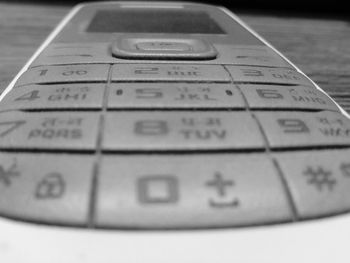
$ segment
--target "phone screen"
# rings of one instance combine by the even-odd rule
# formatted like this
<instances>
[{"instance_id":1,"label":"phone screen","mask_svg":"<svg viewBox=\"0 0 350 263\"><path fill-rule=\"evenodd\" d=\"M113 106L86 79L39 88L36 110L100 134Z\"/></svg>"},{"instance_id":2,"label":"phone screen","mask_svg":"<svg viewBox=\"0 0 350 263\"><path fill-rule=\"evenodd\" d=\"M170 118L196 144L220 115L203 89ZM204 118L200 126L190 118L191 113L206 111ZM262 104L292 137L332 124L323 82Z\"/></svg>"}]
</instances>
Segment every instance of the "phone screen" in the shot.
<instances>
[{"instance_id":1,"label":"phone screen","mask_svg":"<svg viewBox=\"0 0 350 263\"><path fill-rule=\"evenodd\" d=\"M87 32L92 32L96 33L100 32L105 33L163 33L198 34L225 34L225 32L207 13L202 11L178 10L103 10L97 11L90 24L87 29Z\"/></svg>"}]
</instances>

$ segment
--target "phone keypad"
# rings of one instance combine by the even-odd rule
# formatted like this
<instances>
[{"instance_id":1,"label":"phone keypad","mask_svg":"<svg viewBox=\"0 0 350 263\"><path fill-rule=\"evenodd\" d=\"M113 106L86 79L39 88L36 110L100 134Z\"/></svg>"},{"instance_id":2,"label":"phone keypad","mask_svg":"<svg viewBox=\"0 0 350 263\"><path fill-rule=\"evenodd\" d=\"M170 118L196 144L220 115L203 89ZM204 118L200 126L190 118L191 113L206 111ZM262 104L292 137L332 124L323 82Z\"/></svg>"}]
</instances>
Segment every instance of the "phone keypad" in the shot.
<instances>
[{"instance_id":1,"label":"phone keypad","mask_svg":"<svg viewBox=\"0 0 350 263\"><path fill-rule=\"evenodd\" d=\"M220 54L222 47L216 47L220 55L213 61L143 61L119 60L104 52L101 46L95 44L89 51L89 45L55 44L46 49L21 77L0 104L0 215L17 219L52 224L108 228L196 228L245 226L289 222L332 215L349 211L348 193L350 142L350 121L341 114L336 104L328 97L317 89L309 79L295 70L274 52L263 47L234 47L226 58Z\"/></svg>"}]
</instances>

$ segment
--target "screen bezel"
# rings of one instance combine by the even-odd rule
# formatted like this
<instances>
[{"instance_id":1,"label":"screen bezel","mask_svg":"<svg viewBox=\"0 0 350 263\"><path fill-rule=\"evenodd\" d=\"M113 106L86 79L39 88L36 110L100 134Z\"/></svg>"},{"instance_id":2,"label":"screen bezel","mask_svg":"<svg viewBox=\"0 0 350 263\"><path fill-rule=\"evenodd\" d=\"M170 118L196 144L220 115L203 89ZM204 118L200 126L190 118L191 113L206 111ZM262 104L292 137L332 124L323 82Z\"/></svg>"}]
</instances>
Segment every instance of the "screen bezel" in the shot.
<instances>
[{"instance_id":1,"label":"screen bezel","mask_svg":"<svg viewBox=\"0 0 350 263\"><path fill-rule=\"evenodd\" d=\"M117 38L122 37L129 33L88 33L86 30L95 14L101 8L110 10L122 8L131 8L136 9L140 8L165 9L174 9L197 10L203 11L209 14L211 18L215 20L218 25L227 33L225 34L183 34L175 33L171 34L159 33L140 33L135 35L142 37L149 37L178 38L189 38L203 40L213 44L234 45L255 45L264 46L263 43L233 19L220 9L215 7L202 4L194 4L154 2L141 3L138 5L131 5L126 2L122 3L110 2L101 2L87 5L78 12L60 34L55 38L54 42L86 42L109 43ZM130 34L134 36L135 34Z\"/></svg>"}]
</instances>

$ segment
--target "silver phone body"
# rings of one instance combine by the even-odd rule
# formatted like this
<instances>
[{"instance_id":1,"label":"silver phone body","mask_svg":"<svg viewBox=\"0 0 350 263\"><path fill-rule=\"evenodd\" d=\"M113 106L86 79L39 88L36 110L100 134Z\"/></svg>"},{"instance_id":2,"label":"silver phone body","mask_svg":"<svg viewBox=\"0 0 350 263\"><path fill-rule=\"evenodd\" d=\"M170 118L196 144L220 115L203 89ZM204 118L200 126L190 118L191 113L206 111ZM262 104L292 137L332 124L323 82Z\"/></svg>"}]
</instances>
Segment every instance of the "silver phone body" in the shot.
<instances>
[{"instance_id":1,"label":"silver phone body","mask_svg":"<svg viewBox=\"0 0 350 263\"><path fill-rule=\"evenodd\" d=\"M294 71L305 77L304 81L308 81L320 92L329 98L343 116L349 117L336 103L287 59L227 9L195 4L152 2L148 3L126 2L115 3L104 2L79 5L72 10L37 51L1 96L1 101L21 81L21 77L28 69L50 65L87 64L152 64L157 65L177 63L184 64L271 67L276 67ZM123 231L123 224L115 229L104 229L91 229L45 225L46 221L36 224L4 218L0 218L0 241L1 259L5 262L94 262L116 261L131 262L210 262L214 261L229 262L235 261L246 262L311 262L347 262L347 244L350 227L349 215L345 214L341 216L293 224L287 219L274 226L267 226L268 222L262 223L260 227L249 227L250 224L238 223L237 226L248 226L243 228L230 228L228 223L220 230L220 223L216 225L202 220L196 228L196 222L189 223L185 220L185 230L169 230L175 228L177 224L153 227L155 220L146 218L144 226L135 224L137 228L168 228L167 231ZM175 10L185 8L192 12L204 11L214 18L220 29L215 28L210 30L220 30L213 34L187 33L184 41L184 33L124 33L98 32L102 27L90 25L98 10L112 10L119 9ZM85 46L92 43L96 47L92 56L66 56L58 53L56 57L48 56L46 52L57 44L73 44L73 50L80 44ZM139 43L143 44L143 40L156 39L157 52L154 52L154 43L150 45L146 40L146 52L128 48ZM164 56L159 56L159 43L176 42L168 49L164 49ZM180 52L192 45L200 47L194 52ZM206 230L206 225L215 228ZM192 230L199 227L202 230Z\"/></svg>"}]
</instances>

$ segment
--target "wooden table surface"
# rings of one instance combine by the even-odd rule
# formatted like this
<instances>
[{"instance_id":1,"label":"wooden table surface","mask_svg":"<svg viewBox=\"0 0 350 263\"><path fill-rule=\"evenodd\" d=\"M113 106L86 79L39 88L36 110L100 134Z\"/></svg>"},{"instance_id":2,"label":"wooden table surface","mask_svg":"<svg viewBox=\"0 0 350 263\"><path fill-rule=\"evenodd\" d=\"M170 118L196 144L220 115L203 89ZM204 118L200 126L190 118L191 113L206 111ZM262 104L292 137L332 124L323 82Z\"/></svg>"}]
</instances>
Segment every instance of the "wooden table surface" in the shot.
<instances>
[{"instance_id":1,"label":"wooden table surface","mask_svg":"<svg viewBox=\"0 0 350 263\"><path fill-rule=\"evenodd\" d=\"M339 19L323 19L310 17L282 16L262 14L253 14L236 12L240 17L290 59L336 100L343 107L350 113L350 22ZM34 5L26 4L0 3L0 91L2 91L55 26L70 9L70 6L61 6L38 4Z\"/></svg>"}]
</instances>

